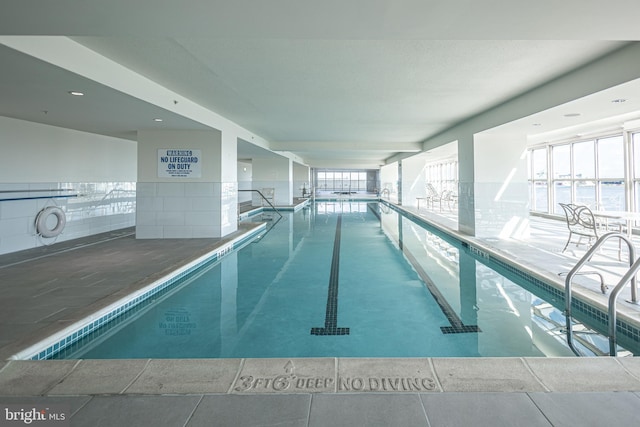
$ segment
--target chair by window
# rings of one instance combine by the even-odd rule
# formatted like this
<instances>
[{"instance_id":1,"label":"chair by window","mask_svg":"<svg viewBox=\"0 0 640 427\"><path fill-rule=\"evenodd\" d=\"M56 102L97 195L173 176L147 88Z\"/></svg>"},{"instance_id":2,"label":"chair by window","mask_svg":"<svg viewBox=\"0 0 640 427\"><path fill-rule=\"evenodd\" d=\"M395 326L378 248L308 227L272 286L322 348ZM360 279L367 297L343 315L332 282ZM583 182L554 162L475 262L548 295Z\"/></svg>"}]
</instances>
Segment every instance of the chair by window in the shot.
<instances>
[{"instance_id":1,"label":"chair by window","mask_svg":"<svg viewBox=\"0 0 640 427\"><path fill-rule=\"evenodd\" d=\"M453 191L449 190L443 190L443 191L440 195L438 200L440 204L440 211L442 211L442 204L445 203L449 211L452 211L455 206L457 202L457 197L455 193Z\"/></svg>"},{"instance_id":2,"label":"chair by window","mask_svg":"<svg viewBox=\"0 0 640 427\"><path fill-rule=\"evenodd\" d=\"M434 207L434 202L440 198L440 194L439 193L433 185L427 182L426 187L426 191L427 207L432 206L430 207Z\"/></svg>"},{"instance_id":3,"label":"chair by window","mask_svg":"<svg viewBox=\"0 0 640 427\"><path fill-rule=\"evenodd\" d=\"M563 254L570 243L575 243L577 248L581 244L586 244L587 246L591 246L592 242L599 238L599 231L593 213L587 206L559 203L565 213L566 222L569 232L569 236L565 245L562 251ZM587 238L587 243L582 242L583 238ZM578 237L578 241L573 241L574 237Z\"/></svg>"}]
</instances>

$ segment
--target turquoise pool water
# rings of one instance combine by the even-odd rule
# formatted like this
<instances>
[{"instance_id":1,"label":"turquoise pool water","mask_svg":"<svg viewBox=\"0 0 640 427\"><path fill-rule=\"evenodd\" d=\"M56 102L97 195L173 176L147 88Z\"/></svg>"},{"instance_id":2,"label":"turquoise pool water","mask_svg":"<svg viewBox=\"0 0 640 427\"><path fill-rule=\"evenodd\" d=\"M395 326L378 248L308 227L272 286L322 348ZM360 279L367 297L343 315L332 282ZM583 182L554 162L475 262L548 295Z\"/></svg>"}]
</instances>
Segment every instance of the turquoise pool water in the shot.
<instances>
[{"instance_id":1,"label":"turquoise pool water","mask_svg":"<svg viewBox=\"0 0 640 427\"><path fill-rule=\"evenodd\" d=\"M275 213L253 218L268 221L267 231L251 243L194 273L173 287L61 353L57 358L238 358L295 357L430 357L527 356L573 356L559 331L564 323L561 313L550 303L531 293L480 261L459 243L446 239L377 202L322 201L280 219ZM607 341L589 336L583 345L607 348Z\"/></svg>"}]
</instances>

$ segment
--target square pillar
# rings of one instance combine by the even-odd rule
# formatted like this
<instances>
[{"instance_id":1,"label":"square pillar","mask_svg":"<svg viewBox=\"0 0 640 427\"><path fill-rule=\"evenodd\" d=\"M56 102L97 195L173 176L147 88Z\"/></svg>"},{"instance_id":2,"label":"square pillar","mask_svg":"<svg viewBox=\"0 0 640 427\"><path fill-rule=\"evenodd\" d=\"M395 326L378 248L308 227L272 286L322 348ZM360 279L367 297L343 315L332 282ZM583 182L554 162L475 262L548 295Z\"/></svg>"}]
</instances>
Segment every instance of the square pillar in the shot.
<instances>
[{"instance_id":1,"label":"square pillar","mask_svg":"<svg viewBox=\"0 0 640 427\"><path fill-rule=\"evenodd\" d=\"M275 206L288 206L292 204L293 200L293 163L291 159L280 156L270 156L272 157L256 158L252 159L253 189L258 190L269 188L274 189L274 194ZM261 204L260 200L254 199L254 204Z\"/></svg>"},{"instance_id":2,"label":"square pillar","mask_svg":"<svg viewBox=\"0 0 640 427\"><path fill-rule=\"evenodd\" d=\"M529 222L529 199L526 156L526 137L522 136L485 132L474 135L474 165L475 183L474 187L476 216L475 227L475 235L479 237L514 238L525 238L529 236L530 229Z\"/></svg>"},{"instance_id":3,"label":"square pillar","mask_svg":"<svg viewBox=\"0 0 640 427\"><path fill-rule=\"evenodd\" d=\"M459 231L469 235L475 235L476 230L475 191L475 168L474 141L472 135L457 139L458 149L458 176L459 180L458 189L458 227Z\"/></svg>"},{"instance_id":4,"label":"square pillar","mask_svg":"<svg viewBox=\"0 0 640 427\"><path fill-rule=\"evenodd\" d=\"M426 160L424 156L419 155L411 157L402 160L402 174L403 174L401 182L402 186L402 205L404 206L417 207L417 197L424 197L426 193L426 183L425 170Z\"/></svg>"},{"instance_id":5,"label":"square pillar","mask_svg":"<svg viewBox=\"0 0 640 427\"><path fill-rule=\"evenodd\" d=\"M232 137L224 138L220 131L175 131L171 130L153 131L138 131L138 172L136 222L136 238L201 238L222 237L237 230L237 200L236 139Z\"/></svg>"},{"instance_id":6,"label":"square pillar","mask_svg":"<svg viewBox=\"0 0 640 427\"><path fill-rule=\"evenodd\" d=\"M293 197L308 197L310 190L310 170L309 166L304 165L294 162L293 163Z\"/></svg>"}]
</instances>

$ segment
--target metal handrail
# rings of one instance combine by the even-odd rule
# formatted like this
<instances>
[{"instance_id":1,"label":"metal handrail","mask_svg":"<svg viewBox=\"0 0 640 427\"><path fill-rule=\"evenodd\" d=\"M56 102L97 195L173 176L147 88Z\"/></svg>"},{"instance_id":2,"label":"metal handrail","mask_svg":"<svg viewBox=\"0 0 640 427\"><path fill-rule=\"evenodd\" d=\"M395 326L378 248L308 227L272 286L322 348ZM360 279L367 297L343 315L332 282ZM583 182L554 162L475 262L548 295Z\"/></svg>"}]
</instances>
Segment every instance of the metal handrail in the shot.
<instances>
[{"instance_id":1,"label":"metal handrail","mask_svg":"<svg viewBox=\"0 0 640 427\"><path fill-rule=\"evenodd\" d=\"M617 312L616 308L618 295L627 283L632 282L632 298L631 302L637 304L636 274L640 268L640 258L632 264L630 268L611 292L608 305L608 328L609 340L610 356L617 356L617 341L616 337L617 331Z\"/></svg>"},{"instance_id":2,"label":"metal handrail","mask_svg":"<svg viewBox=\"0 0 640 427\"><path fill-rule=\"evenodd\" d=\"M571 287L573 278L578 272L592 257L597 250L608 240L612 238L617 238L626 242L629 249L629 269L612 292L609 299L609 331L610 353L613 356L616 352L616 332L616 297L627 282L631 281L632 285L632 302L637 303L637 286L635 274L640 267L640 260L636 261L635 254L635 249L630 239L626 236L622 234L614 232L603 234L568 273L565 280L565 313L567 338L567 342L570 348L576 355L581 355L573 344L571 319L572 317L572 291ZM613 309L613 316L611 313Z\"/></svg>"},{"instance_id":3,"label":"metal handrail","mask_svg":"<svg viewBox=\"0 0 640 427\"><path fill-rule=\"evenodd\" d=\"M237 190L240 192L255 192L259 194L268 204L280 217L284 217L283 216L271 202L264 196L262 192L258 190L253 189L251 190Z\"/></svg>"}]
</instances>

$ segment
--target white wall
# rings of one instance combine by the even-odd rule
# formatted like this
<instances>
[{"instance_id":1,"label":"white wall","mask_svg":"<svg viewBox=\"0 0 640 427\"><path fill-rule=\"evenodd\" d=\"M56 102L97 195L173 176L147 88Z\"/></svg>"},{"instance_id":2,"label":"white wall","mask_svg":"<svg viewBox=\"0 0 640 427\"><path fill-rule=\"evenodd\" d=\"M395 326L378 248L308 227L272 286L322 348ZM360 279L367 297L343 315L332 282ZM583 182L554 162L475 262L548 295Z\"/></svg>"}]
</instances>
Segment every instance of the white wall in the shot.
<instances>
[{"instance_id":1,"label":"white wall","mask_svg":"<svg viewBox=\"0 0 640 427\"><path fill-rule=\"evenodd\" d=\"M202 154L201 167L201 177L195 178L178 179L179 181L194 182L220 182L222 174L221 149L221 132L216 130L208 131L181 131L165 130L157 131L145 130L138 132L137 168L138 172L138 182L176 182L177 178L158 177L158 149L200 149Z\"/></svg>"},{"instance_id":2,"label":"white wall","mask_svg":"<svg viewBox=\"0 0 640 427\"><path fill-rule=\"evenodd\" d=\"M135 225L136 157L136 142L45 125L0 116L0 145L3 161L0 170L0 253L8 253L123 228ZM66 216L66 225L62 233L54 238L43 238L37 235L35 225L36 216L42 208L54 205L61 207ZM49 222L51 228L56 224L52 217L53 223Z\"/></svg>"},{"instance_id":3,"label":"white wall","mask_svg":"<svg viewBox=\"0 0 640 427\"><path fill-rule=\"evenodd\" d=\"M402 171L403 175L402 184L402 205L416 207L417 205L417 197L424 197L426 193L425 170L426 160L424 156L415 156L402 160Z\"/></svg>"},{"instance_id":4,"label":"white wall","mask_svg":"<svg viewBox=\"0 0 640 427\"><path fill-rule=\"evenodd\" d=\"M394 162L387 165L382 166L380 170L380 182L381 188L379 189L381 197L389 200L396 201L398 200L398 193L397 189L398 183L398 162Z\"/></svg>"},{"instance_id":5,"label":"white wall","mask_svg":"<svg viewBox=\"0 0 640 427\"><path fill-rule=\"evenodd\" d=\"M5 183L72 182L126 181L133 182L137 181L136 150L137 142L45 125L4 117L0 117L0 144L3 161L0 170L0 182Z\"/></svg>"},{"instance_id":6,"label":"white wall","mask_svg":"<svg viewBox=\"0 0 640 427\"><path fill-rule=\"evenodd\" d=\"M161 131L138 131L138 180L136 234L136 238L179 238L222 237L237 230L237 185L236 138L223 139L221 131L178 131L165 130ZM173 149L171 148L201 150L200 171L200 177L158 177L158 149ZM224 177L229 177L234 181L223 181Z\"/></svg>"},{"instance_id":7,"label":"white wall","mask_svg":"<svg viewBox=\"0 0 640 427\"><path fill-rule=\"evenodd\" d=\"M287 206L292 204L293 190L293 171L292 160L285 157L276 156L265 158L254 158L252 162L253 166L253 189L261 190L264 188L275 188L275 202L276 206ZM254 204L259 205L261 204L260 200L254 199Z\"/></svg>"},{"instance_id":8,"label":"white wall","mask_svg":"<svg viewBox=\"0 0 640 427\"><path fill-rule=\"evenodd\" d=\"M476 236L483 237L504 237L522 238L529 236L529 198L527 177L526 148L526 138L514 135L490 133L483 133L474 136L475 207L476 211L475 230Z\"/></svg>"},{"instance_id":9,"label":"white wall","mask_svg":"<svg viewBox=\"0 0 640 427\"><path fill-rule=\"evenodd\" d=\"M252 163L247 161L237 161L237 168L238 190L252 190ZM239 191L238 196L238 203L240 203L252 200L252 193L244 191Z\"/></svg>"},{"instance_id":10,"label":"white wall","mask_svg":"<svg viewBox=\"0 0 640 427\"><path fill-rule=\"evenodd\" d=\"M310 186L310 169L308 166L293 162L293 197L303 197L303 187L305 192L304 197L309 196Z\"/></svg>"}]
</instances>

